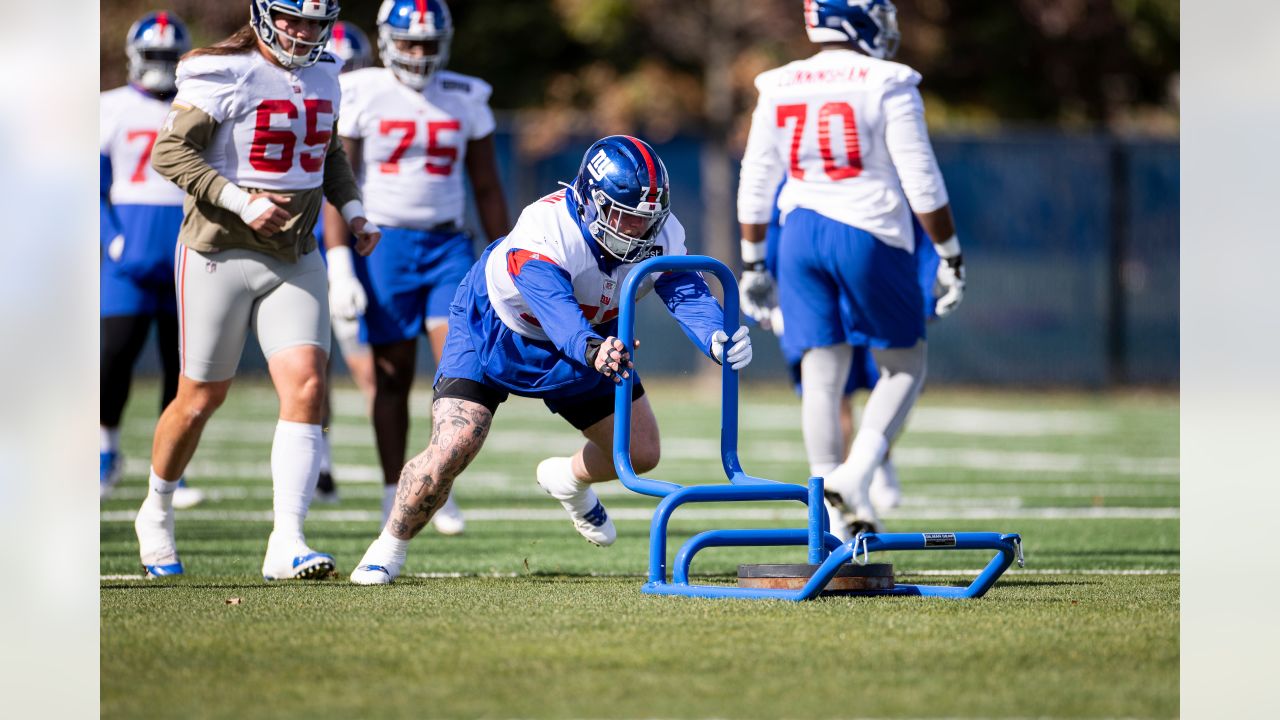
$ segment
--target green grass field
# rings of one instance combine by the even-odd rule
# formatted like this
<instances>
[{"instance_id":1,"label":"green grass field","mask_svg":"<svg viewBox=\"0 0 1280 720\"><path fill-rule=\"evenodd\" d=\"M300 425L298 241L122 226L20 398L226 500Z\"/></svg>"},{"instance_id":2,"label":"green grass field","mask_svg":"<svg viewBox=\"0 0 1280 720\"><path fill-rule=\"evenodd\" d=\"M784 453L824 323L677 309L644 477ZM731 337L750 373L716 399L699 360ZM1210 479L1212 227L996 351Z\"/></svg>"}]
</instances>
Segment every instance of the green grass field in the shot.
<instances>
[{"instance_id":1,"label":"green grass field","mask_svg":"<svg viewBox=\"0 0 1280 720\"><path fill-rule=\"evenodd\" d=\"M454 488L469 521L465 535L447 539L428 530L414 542L404 576L391 588L361 588L341 581L266 585L258 575L270 524L269 448L276 402L268 385L245 380L210 425L187 477L210 496L200 507L178 513L178 544L189 574L179 579L142 582L131 518L143 495L157 389L145 383L135 389L125 426L126 479L101 509L101 703L103 717L349 718L354 717L1169 717L1179 715L1178 406L1176 396L928 392L894 452L908 498L886 523L890 531L993 530L1023 534L1028 566L1012 570L981 601L832 597L801 604L649 597L639 592L647 562L648 517L655 502L612 483L599 493L619 527L619 542L604 550L581 541L561 509L532 480L537 460L576 448L577 433L534 401L515 399L501 407L486 449ZM347 573L379 530L380 478L362 401L351 388L339 389L332 432L341 504L313 506L307 529L312 547L334 554ZM717 391L690 383L652 383L649 390L663 430L664 460L651 476L686 483L719 481ZM741 449L744 466L752 474L799 483L806 477L797 400L781 387L752 386L743 393ZM690 507L674 516L671 547L708 528L802 526L800 506L756 503ZM977 552L931 552L872 557L894 563L901 582L962 583L989 559ZM739 562L803 562L804 548L709 549L695 561L694 574L705 581L732 583ZM415 396L412 448L426 443L428 396Z\"/></svg>"}]
</instances>

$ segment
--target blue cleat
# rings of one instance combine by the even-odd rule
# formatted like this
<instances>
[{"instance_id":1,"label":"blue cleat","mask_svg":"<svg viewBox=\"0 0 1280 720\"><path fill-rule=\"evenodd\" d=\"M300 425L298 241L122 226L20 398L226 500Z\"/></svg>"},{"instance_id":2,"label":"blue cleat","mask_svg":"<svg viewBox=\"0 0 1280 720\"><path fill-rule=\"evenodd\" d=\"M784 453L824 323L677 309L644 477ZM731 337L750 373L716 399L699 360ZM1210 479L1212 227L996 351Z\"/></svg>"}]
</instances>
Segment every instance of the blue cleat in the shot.
<instances>
[{"instance_id":1,"label":"blue cleat","mask_svg":"<svg viewBox=\"0 0 1280 720\"><path fill-rule=\"evenodd\" d=\"M288 554L273 553L269 550L265 559L262 572L264 579L268 581L294 579L323 579L333 574L336 569L335 559L331 555L313 551L304 544L300 545Z\"/></svg>"},{"instance_id":2,"label":"blue cleat","mask_svg":"<svg viewBox=\"0 0 1280 720\"><path fill-rule=\"evenodd\" d=\"M108 451L100 453L100 500L107 499L122 476L123 458L119 452Z\"/></svg>"},{"instance_id":3,"label":"blue cleat","mask_svg":"<svg viewBox=\"0 0 1280 720\"><path fill-rule=\"evenodd\" d=\"M169 576L184 575L184 567L180 560L171 564L157 565L144 565L145 577L149 579Z\"/></svg>"}]
</instances>

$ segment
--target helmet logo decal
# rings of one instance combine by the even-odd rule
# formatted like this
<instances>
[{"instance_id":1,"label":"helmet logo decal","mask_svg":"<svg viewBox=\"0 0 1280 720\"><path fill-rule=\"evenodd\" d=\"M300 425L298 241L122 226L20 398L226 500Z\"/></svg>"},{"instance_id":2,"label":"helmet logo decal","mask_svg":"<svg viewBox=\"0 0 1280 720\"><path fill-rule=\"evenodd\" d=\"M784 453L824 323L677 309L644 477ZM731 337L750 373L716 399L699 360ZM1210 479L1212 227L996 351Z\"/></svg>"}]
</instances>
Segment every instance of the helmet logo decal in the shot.
<instances>
[{"instance_id":1,"label":"helmet logo decal","mask_svg":"<svg viewBox=\"0 0 1280 720\"><path fill-rule=\"evenodd\" d=\"M595 180L599 181L610 171L612 163L602 147L591 160L588 165L588 171Z\"/></svg>"},{"instance_id":2,"label":"helmet logo decal","mask_svg":"<svg viewBox=\"0 0 1280 720\"><path fill-rule=\"evenodd\" d=\"M323 16L327 14L325 8L326 0L304 0L301 12L304 16L316 15Z\"/></svg>"}]
</instances>

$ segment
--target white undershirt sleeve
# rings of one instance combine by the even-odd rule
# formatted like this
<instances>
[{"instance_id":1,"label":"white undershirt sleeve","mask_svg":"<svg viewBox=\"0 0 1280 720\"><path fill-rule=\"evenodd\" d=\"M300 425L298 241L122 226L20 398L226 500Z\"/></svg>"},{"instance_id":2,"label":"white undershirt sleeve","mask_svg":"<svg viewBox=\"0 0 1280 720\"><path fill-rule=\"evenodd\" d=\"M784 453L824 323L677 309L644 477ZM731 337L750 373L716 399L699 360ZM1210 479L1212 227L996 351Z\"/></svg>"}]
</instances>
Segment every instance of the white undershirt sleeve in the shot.
<instances>
[{"instance_id":1,"label":"white undershirt sleeve","mask_svg":"<svg viewBox=\"0 0 1280 720\"><path fill-rule=\"evenodd\" d=\"M947 191L930 142L924 116L923 102L917 88L913 84L884 97L886 146L896 169L905 194L914 213L926 213L939 209L948 203Z\"/></svg>"}]
</instances>

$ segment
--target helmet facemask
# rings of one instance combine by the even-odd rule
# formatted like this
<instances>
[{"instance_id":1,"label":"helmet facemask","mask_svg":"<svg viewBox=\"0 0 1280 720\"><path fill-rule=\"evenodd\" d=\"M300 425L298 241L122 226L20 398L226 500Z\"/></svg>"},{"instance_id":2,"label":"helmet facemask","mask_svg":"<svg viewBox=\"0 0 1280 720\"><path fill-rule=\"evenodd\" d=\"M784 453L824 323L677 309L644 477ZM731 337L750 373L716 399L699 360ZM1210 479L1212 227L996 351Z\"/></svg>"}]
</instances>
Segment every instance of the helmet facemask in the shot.
<instances>
[{"instance_id":1,"label":"helmet facemask","mask_svg":"<svg viewBox=\"0 0 1280 720\"><path fill-rule=\"evenodd\" d=\"M611 198L600 187L592 187L587 205L589 209L588 228L592 236L603 249L615 258L624 262L633 262L640 259L654 243L670 211L668 199L660 192L654 202L643 201L633 208Z\"/></svg>"},{"instance_id":2,"label":"helmet facemask","mask_svg":"<svg viewBox=\"0 0 1280 720\"><path fill-rule=\"evenodd\" d=\"M443 68L448 59L452 33L450 30L435 31L428 29L426 34L410 31L405 33L385 25L379 28L379 51L383 64L390 69L401 82L417 90L423 89L434 72ZM401 41L416 44L422 44L424 52L420 55L410 50L401 50L395 41Z\"/></svg>"},{"instance_id":3,"label":"helmet facemask","mask_svg":"<svg viewBox=\"0 0 1280 720\"><path fill-rule=\"evenodd\" d=\"M176 70L180 55L177 50L165 49L140 49L131 46L127 50L129 62L129 81L152 93L159 95L171 94L176 91Z\"/></svg>"},{"instance_id":4,"label":"helmet facemask","mask_svg":"<svg viewBox=\"0 0 1280 720\"><path fill-rule=\"evenodd\" d=\"M288 6L274 5L268 0L255 0L252 16L252 24L259 38L266 44L277 61L286 68L296 68L309 67L318 61L328 42L338 15L338 5L332 6L332 12L321 17L299 13ZM284 31L275 27L274 21L278 14L306 20L319 20L322 24L321 30L315 39L304 40L292 35L286 35ZM286 50L281 40L283 36L290 41L290 48Z\"/></svg>"}]
</instances>

